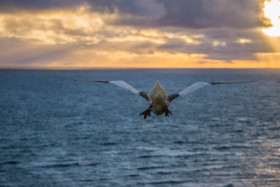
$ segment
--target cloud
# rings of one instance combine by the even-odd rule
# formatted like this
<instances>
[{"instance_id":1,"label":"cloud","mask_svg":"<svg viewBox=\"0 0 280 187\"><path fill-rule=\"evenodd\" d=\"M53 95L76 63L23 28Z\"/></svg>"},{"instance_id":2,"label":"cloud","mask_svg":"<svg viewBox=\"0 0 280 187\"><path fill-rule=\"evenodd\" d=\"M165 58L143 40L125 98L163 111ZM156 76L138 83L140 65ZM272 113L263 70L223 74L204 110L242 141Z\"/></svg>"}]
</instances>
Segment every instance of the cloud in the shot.
<instances>
[{"instance_id":1,"label":"cloud","mask_svg":"<svg viewBox=\"0 0 280 187\"><path fill-rule=\"evenodd\" d=\"M208 28L225 27L242 29L247 28L254 28L259 27L264 25L261 19L261 11L262 5L260 0L238 0L240 1L232 0L177 0L175 1L163 0L158 1L164 4L166 12L165 16L160 19L160 25L167 26L176 26L192 28Z\"/></svg>"},{"instance_id":2,"label":"cloud","mask_svg":"<svg viewBox=\"0 0 280 187\"><path fill-rule=\"evenodd\" d=\"M34 0L23 0L25 1L19 0L1 0L0 3L0 11L2 12L6 12L22 10L32 11L39 11L48 9L52 9L67 8L79 5L82 3L87 2L85 1L78 1L80 2L73 0L50 0L46 1Z\"/></svg>"},{"instance_id":3,"label":"cloud","mask_svg":"<svg viewBox=\"0 0 280 187\"><path fill-rule=\"evenodd\" d=\"M102 28L104 23L98 14L89 12L87 8L83 6L78 8L74 9L75 12L68 10L58 10L39 12L36 13L22 12L10 14L0 14L1 17L0 22L0 36L12 38L13 37L28 40L29 42L39 44L48 44L50 45L71 43L83 41L92 43L98 41L95 41L96 37L92 37L91 35L96 33Z\"/></svg>"},{"instance_id":4,"label":"cloud","mask_svg":"<svg viewBox=\"0 0 280 187\"><path fill-rule=\"evenodd\" d=\"M65 64L70 57L71 59L71 55L76 49L79 44L58 45L54 46L36 45L32 45L24 40L11 38L2 38L0 41L0 51L4 51L4 53L0 53L0 67L42 67L46 66L50 63L52 63L59 60L61 64ZM7 50L7 45L9 47Z\"/></svg>"},{"instance_id":5,"label":"cloud","mask_svg":"<svg viewBox=\"0 0 280 187\"><path fill-rule=\"evenodd\" d=\"M133 0L96 0L92 1L88 0L82 0L78 1L74 0L50 0L46 1L32 0L24 0L26 1L18 0L12 0L14 1L6 0L2 0L0 3L0 11L4 12L6 11L17 10L40 11L50 9L65 9L70 8L70 9L74 7L86 5L90 6L93 12L106 13L112 13L129 14L137 16L150 17L163 15L164 11L164 7L159 3L155 0L143 0L139 1Z\"/></svg>"},{"instance_id":6,"label":"cloud","mask_svg":"<svg viewBox=\"0 0 280 187\"><path fill-rule=\"evenodd\" d=\"M193 0L176 0L172 1L168 0L116 0L97 0L93 1L85 0L78 1L70 0L56 0L42 1L26 0L28 1L15 0L11 1L7 0L2 0L0 3L0 11L7 11L15 9L38 10L65 8L72 8L76 6L86 5L90 6L93 12L117 14L130 16L121 16L114 20L116 24L120 24L143 27L161 26L162 27L170 26L192 28L205 28L226 27L242 29L247 28L254 28L264 26L264 22L262 20L262 4L263 0Z\"/></svg>"},{"instance_id":7,"label":"cloud","mask_svg":"<svg viewBox=\"0 0 280 187\"><path fill-rule=\"evenodd\" d=\"M70 0L66 1L23 1L15 0L11 1L3 0L0 4L0 66L18 65L53 67L57 66L64 67L142 67L146 66L153 67L175 67L195 67L201 65L208 67L214 64L235 65L239 61L252 61L257 62L261 57L262 64L266 53L271 54L280 50L270 43L260 30L265 24L261 19L262 0L176 0L172 1L166 0L116 0L74 1Z\"/></svg>"}]
</instances>

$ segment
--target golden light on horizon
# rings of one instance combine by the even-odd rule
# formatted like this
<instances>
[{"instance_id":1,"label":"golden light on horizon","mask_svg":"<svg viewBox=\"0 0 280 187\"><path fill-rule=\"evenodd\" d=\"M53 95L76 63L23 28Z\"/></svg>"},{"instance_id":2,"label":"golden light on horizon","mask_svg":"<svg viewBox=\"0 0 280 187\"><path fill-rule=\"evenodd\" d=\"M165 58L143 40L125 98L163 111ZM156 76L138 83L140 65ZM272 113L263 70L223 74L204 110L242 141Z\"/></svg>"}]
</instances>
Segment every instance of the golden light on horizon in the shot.
<instances>
[{"instance_id":1,"label":"golden light on horizon","mask_svg":"<svg viewBox=\"0 0 280 187\"><path fill-rule=\"evenodd\" d=\"M263 29L263 31L266 35L270 36L274 36L276 37L280 36L280 1L278 0L272 0L270 1L265 1L264 6L264 13L265 17L267 17L270 21L272 25L272 27L267 28Z\"/></svg>"}]
</instances>

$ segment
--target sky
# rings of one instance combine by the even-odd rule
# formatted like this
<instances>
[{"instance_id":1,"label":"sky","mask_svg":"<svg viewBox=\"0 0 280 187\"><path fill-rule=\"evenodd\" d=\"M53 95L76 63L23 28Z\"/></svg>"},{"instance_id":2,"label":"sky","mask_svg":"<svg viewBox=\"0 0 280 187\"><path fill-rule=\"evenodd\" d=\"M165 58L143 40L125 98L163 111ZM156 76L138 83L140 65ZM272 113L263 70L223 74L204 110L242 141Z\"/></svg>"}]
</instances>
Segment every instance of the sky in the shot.
<instances>
[{"instance_id":1,"label":"sky","mask_svg":"<svg viewBox=\"0 0 280 187\"><path fill-rule=\"evenodd\" d=\"M49 0L45 1L35 0L0 0L0 68L70 69L81 68L280 68L280 0L78 0Z\"/></svg>"}]
</instances>

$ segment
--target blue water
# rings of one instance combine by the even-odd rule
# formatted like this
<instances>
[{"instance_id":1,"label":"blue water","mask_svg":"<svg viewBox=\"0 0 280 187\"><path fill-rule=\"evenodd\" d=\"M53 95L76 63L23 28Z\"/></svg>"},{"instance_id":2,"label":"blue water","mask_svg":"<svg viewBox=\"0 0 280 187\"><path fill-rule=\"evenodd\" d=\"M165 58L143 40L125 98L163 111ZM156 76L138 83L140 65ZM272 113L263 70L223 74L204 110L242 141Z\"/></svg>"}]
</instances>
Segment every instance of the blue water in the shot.
<instances>
[{"instance_id":1,"label":"blue water","mask_svg":"<svg viewBox=\"0 0 280 187\"><path fill-rule=\"evenodd\" d=\"M88 71L18 71L4 70L0 72L0 186L148 186L279 186L280 182L280 70L241 70L186 69L182 70L110 70ZM170 106L173 116L169 117L152 115L145 120L138 114L147 109L148 105L144 99L110 84L74 82L65 78L105 80L123 80L140 90L149 91L158 79L169 94L178 92L197 81L238 81L259 80L249 84L227 85L218 85L205 88L182 98L175 99Z\"/></svg>"}]
</instances>

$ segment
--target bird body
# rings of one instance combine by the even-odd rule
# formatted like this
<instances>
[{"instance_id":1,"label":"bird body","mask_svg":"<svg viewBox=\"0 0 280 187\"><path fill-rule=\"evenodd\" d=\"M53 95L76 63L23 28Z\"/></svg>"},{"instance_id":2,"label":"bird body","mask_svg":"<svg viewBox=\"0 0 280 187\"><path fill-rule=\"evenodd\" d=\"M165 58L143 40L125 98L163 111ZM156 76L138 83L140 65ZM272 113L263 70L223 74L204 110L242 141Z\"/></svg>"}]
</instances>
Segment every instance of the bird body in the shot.
<instances>
[{"instance_id":1,"label":"bird body","mask_svg":"<svg viewBox=\"0 0 280 187\"><path fill-rule=\"evenodd\" d=\"M167 100L167 94L163 86L157 80L157 82L153 88L151 90L148 95L150 99L150 105L152 106L152 110L154 114L159 115L161 115L163 113L164 109L167 105L167 107L169 106L169 102Z\"/></svg>"},{"instance_id":2,"label":"bird body","mask_svg":"<svg viewBox=\"0 0 280 187\"><path fill-rule=\"evenodd\" d=\"M210 86L222 84L233 84L246 83L253 82L255 81L239 82L197 82L181 91L181 92L169 95L168 96L163 86L157 81L155 85L150 91L149 93L148 93L141 91L136 90L135 88L123 81L105 81L87 80L83 80L69 79L75 81L89 82L110 83L120 87L129 91L144 98L148 101L149 107L148 109L141 113L139 114L144 116L144 120L147 116L151 116L150 115L151 110L154 114L159 115L165 114L165 116L169 116L169 114L173 115L172 114L170 110L167 108L169 107L171 102L178 97L187 95L188 94L207 86Z\"/></svg>"}]
</instances>

